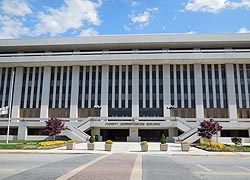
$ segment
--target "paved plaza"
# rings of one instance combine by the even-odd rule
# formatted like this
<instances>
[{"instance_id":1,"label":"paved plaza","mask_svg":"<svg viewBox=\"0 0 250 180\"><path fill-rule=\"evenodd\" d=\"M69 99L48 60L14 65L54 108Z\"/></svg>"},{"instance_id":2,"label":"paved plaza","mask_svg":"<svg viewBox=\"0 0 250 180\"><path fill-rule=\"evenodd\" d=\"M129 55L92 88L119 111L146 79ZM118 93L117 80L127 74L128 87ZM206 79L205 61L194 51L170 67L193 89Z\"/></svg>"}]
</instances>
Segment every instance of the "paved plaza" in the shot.
<instances>
[{"instance_id":1,"label":"paved plaza","mask_svg":"<svg viewBox=\"0 0 250 180\"><path fill-rule=\"evenodd\" d=\"M250 180L250 165L249 161L250 157L250 153L211 153L197 149L192 147L189 152L181 152L179 144L175 144L169 143L169 148L167 152L161 152L159 149L159 143L149 143L149 152L141 152L139 143L114 142L112 152L104 151L104 142L96 142L95 151L88 151L85 143L77 144L76 150L66 150L66 147L49 150L0 150L0 179L11 180L17 180L24 179L35 180L39 179L46 180L64 180L68 179L73 180L147 180L155 179L160 180L183 180L181 179L190 180L195 179L214 180L235 179L246 180Z\"/></svg>"}]
</instances>

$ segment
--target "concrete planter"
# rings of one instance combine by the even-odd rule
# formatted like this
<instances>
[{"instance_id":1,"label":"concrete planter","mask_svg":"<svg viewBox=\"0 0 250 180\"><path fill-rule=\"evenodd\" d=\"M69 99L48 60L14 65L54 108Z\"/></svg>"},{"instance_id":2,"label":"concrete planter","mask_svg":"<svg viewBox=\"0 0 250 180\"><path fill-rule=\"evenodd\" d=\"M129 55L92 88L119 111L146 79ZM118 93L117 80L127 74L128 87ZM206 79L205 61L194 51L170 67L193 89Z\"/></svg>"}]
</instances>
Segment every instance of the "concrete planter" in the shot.
<instances>
[{"instance_id":1,"label":"concrete planter","mask_svg":"<svg viewBox=\"0 0 250 180\"><path fill-rule=\"evenodd\" d=\"M75 143L67 143L66 145L66 149L69 150L74 150L75 148Z\"/></svg>"},{"instance_id":2,"label":"concrete planter","mask_svg":"<svg viewBox=\"0 0 250 180\"><path fill-rule=\"evenodd\" d=\"M168 144L160 144L160 150L163 151L167 151L168 149Z\"/></svg>"},{"instance_id":3,"label":"concrete planter","mask_svg":"<svg viewBox=\"0 0 250 180\"><path fill-rule=\"evenodd\" d=\"M94 143L88 143L87 146L88 150L94 150Z\"/></svg>"},{"instance_id":4,"label":"concrete planter","mask_svg":"<svg viewBox=\"0 0 250 180\"><path fill-rule=\"evenodd\" d=\"M112 147L112 144L105 144L105 151L111 151Z\"/></svg>"},{"instance_id":5,"label":"concrete planter","mask_svg":"<svg viewBox=\"0 0 250 180\"><path fill-rule=\"evenodd\" d=\"M148 150L148 144L143 144L145 145L141 145L141 151L143 152L147 152Z\"/></svg>"},{"instance_id":6,"label":"concrete planter","mask_svg":"<svg viewBox=\"0 0 250 180\"><path fill-rule=\"evenodd\" d=\"M190 149L190 144L181 144L181 150L184 151L189 151Z\"/></svg>"}]
</instances>

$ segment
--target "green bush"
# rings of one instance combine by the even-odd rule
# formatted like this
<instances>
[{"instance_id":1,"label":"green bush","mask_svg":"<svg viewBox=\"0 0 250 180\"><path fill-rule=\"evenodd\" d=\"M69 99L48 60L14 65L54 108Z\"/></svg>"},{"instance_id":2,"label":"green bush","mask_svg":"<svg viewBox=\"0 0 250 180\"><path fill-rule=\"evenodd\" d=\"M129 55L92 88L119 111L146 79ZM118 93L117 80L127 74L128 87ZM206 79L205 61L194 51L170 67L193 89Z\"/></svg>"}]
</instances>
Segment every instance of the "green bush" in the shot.
<instances>
[{"instance_id":1,"label":"green bush","mask_svg":"<svg viewBox=\"0 0 250 180\"><path fill-rule=\"evenodd\" d=\"M94 143L95 142L95 138L94 135L91 135L90 139L89 140L90 143Z\"/></svg>"},{"instance_id":2,"label":"green bush","mask_svg":"<svg viewBox=\"0 0 250 180\"><path fill-rule=\"evenodd\" d=\"M241 145L242 143L242 138L240 137L232 137L231 140L235 145Z\"/></svg>"},{"instance_id":3,"label":"green bush","mask_svg":"<svg viewBox=\"0 0 250 180\"><path fill-rule=\"evenodd\" d=\"M163 133L160 139L161 144L166 144L167 141L165 135Z\"/></svg>"}]
</instances>

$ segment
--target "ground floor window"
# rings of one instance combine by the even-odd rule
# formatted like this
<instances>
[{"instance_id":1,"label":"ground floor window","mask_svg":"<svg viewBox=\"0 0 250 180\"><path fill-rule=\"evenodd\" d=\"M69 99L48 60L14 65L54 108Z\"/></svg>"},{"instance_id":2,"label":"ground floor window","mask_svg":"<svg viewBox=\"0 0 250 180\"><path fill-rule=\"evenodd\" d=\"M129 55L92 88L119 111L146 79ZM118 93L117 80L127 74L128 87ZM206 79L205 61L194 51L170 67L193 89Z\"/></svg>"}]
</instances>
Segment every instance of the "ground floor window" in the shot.
<instances>
[{"instance_id":1,"label":"ground floor window","mask_svg":"<svg viewBox=\"0 0 250 180\"><path fill-rule=\"evenodd\" d=\"M221 137L249 137L249 133L248 130L222 130L221 133Z\"/></svg>"},{"instance_id":2,"label":"ground floor window","mask_svg":"<svg viewBox=\"0 0 250 180\"><path fill-rule=\"evenodd\" d=\"M128 135L129 137L129 129L101 129L101 134L103 141L109 140L116 141L121 141L126 142L127 140Z\"/></svg>"},{"instance_id":3,"label":"ground floor window","mask_svg":"<svg viewBox=\"0 0 250 180\"><path fill-rule=\"evenodd\" d=\"M139 129L139 136L141 137L141 141L159 142L160 142L161 135L163 134L167 137L169 136L168 134L168 130L163 130L165 129L159 130L150 130Z\"/></svg>"},{"instance_id":4,"label":"ground floor window","mask_svg":"<svg viewBox=\"0 0 250 180\"><path fill-rule=\"evenodd\" d=\"M48 133L44 131L46 129L42 128L28 128L28 135L39 135L37 136L42 135L48 135Z\"/></svg>"},{"instance_id":5,"label":"ground floor window","mask_svg":"<svg viewBox=\"0 0 250 180\"><path fill-rule=\"evenodd\" d=\"M10 128L9 135L17 135L18 133L18 128ZM7 135L7 128L0 128L0 135Z\"/></svg>"}]
</instances>

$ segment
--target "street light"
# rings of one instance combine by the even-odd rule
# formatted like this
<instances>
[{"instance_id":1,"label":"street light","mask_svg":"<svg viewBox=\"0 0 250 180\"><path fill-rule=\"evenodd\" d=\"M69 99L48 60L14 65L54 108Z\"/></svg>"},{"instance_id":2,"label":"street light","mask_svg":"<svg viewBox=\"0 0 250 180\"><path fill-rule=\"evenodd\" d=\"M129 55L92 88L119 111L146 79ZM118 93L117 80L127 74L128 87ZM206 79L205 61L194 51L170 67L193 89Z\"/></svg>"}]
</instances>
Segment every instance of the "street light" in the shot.
<instances>
[{"instance_id":1,"label":"street light","mask_svg":"<svg viewBox=\"0 0 250 180\"><path fill-rule=\"evenodd\" d=\"M103 108L99 105L94 105L94 109L98 109L98 113L99 111L98 115L100 116L100 109Z\"/></svg>"}]
</instances>

